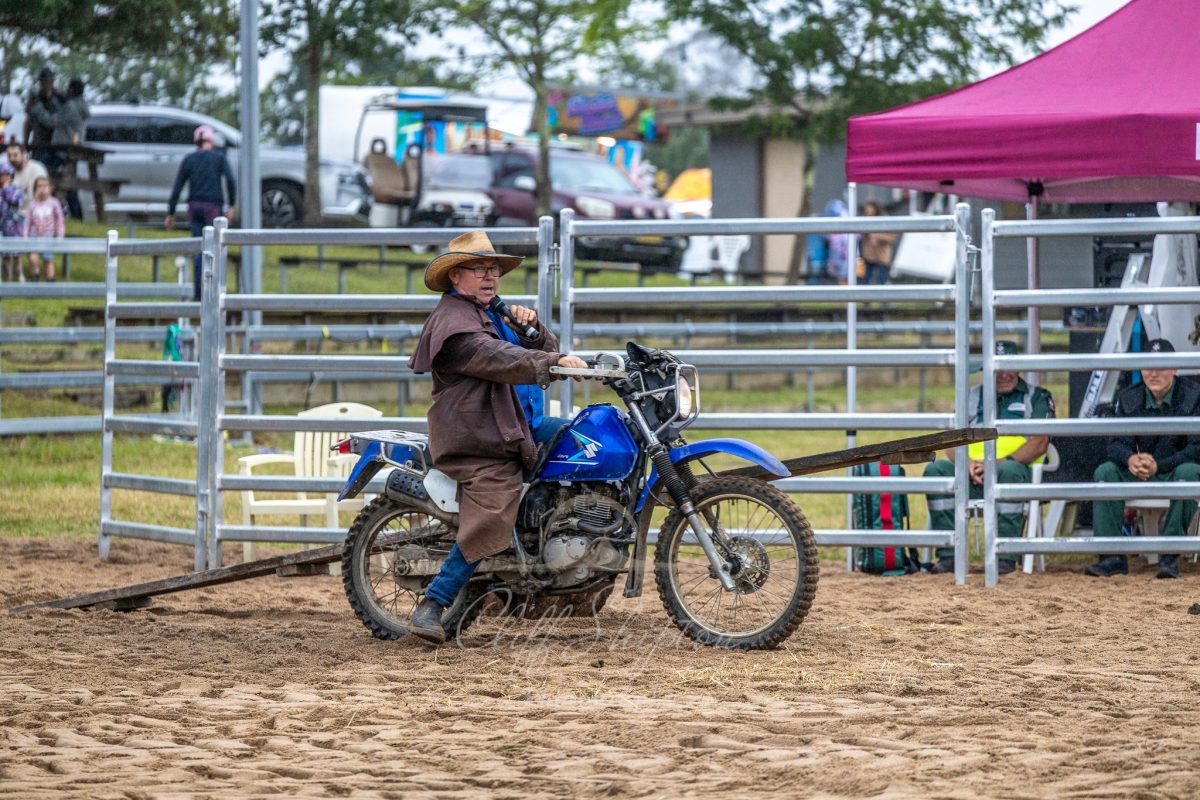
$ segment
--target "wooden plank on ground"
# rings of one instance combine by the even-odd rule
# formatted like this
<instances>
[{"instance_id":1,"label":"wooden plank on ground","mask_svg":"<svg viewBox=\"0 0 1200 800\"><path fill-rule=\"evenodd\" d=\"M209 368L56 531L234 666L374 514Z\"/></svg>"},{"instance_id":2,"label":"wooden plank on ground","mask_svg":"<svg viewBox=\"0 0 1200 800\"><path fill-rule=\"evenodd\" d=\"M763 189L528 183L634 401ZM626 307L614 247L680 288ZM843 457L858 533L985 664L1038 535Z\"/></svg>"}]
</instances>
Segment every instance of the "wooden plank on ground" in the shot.
<instances>
[{"instance_id":1,"label":"wooden plank on ground","mask_svg":"<svg viewBox=\"0 0 1200 800\"><path fill-rule=\"evenodd\" d=\"M10 609L11 614L42 608L78 608L131 600L227 583L271 574L280 569L303 565L327 564L341 559L343 545L339 543L318 549L308 550L201 572L196 572L170 578L64 598L19 606Z\"/></svg>"},{"instance_id":2,"label":"wooden plank on ground","mask_svg":"<svg viewBox=\"0 0 1200 800\"><path fill-rule=\"evenodd\" d=\"M129 586L14 607L9 613L19 613L41 608L78 608L96 606L124 609L143 607L149 597L237 581L272 574L304 574L307 570L299 568L330 563L341 559L343 544L335 544L323 548L298 552L276 557ZM914 459L927 460L934 451L996 438L996 430L989 428L965 428L890 441L884 443L790 459L783 462L792 476L821 472L879 460L898 464ZM718 475L772 478L771 474L757 465L724 471Z\"/></svg>"},{"instance_id":3,"label":"wooden plank on ground","mask_svg":"<svg viewBox=\"0 0 1200 800\"><path fill-rule=\"evenodd\" d=\"M996 430L992 428L963 428L894 440L888 442L794 458L782 461L791 476L796 476L846 468L879 460L889 463L912 463L916 461L927 461L932 452L996 438ZM774 479L773 475L757 465L721 471L718 475ZM894 457L899 457L902 461L890 461Z\"/></svg>"}]
</instances>

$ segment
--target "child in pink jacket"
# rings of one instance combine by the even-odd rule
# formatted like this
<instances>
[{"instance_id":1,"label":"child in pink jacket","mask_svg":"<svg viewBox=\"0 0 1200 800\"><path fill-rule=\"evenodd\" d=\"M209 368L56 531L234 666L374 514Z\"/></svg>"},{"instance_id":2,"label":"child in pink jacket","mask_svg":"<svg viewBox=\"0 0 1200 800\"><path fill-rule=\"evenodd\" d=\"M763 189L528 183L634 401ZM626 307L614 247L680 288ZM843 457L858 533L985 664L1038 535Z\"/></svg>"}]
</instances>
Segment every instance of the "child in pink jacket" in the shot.
<instances>
[{"instance_id":1,"label":"child in pink jacket","mask_svg":"<svg viewBox=\"0 0 1200 800\"><path fill-rule=\"evenodd\" d=\"M40 177L35 180L33 187L33 197L30 202L25 221L24 235L28 238L65 238L65 219L60 201L53 196L51 183L48 178ZM40 281L40 266L43 259L46 264L46 276L48 282L55 282L54 253L48 252L40 253L29 253L33 281Z\"/></svg>"}]
</instances>

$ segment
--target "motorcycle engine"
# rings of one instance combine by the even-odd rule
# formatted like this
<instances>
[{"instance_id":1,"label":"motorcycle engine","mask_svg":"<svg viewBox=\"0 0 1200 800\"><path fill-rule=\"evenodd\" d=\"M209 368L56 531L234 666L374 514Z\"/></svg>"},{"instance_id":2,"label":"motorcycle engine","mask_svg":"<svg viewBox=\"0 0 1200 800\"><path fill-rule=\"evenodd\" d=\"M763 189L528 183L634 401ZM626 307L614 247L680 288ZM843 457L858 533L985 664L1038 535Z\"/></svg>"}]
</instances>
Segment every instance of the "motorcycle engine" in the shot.
<instances>
[{"instance_id":1,"label":"motorcycle engine","mask_svg":"<svg viewBox=\"0 0 1200 800\"><path fill-rule=\"evenodd\" d=\"M629 532L623 504L614 490L611 494L600 491L588 491L569 495L558 503L545 525L546 537L540 560L557 575L551 586L558 588L578 585L597 575L622 569L626 556L608 538L624 539Z\"/></svg>"}]
</instances>

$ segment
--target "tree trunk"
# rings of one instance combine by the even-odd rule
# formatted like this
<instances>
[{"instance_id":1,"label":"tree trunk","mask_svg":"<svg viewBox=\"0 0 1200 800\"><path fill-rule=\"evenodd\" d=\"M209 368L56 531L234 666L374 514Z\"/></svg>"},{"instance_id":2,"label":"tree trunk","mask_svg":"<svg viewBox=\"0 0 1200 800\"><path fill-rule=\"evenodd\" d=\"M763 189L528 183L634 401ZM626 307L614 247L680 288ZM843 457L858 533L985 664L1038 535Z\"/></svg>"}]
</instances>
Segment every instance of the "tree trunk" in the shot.
<instances>
[{"instance_id":1,"label":"tree trunk","mask_svg":"<svg viewBox=\"0 0 1200 800\"><path fill-rule=\"evenodd\" d=\"M303 194L303 207L304 225L309 226L319 225L321 220L320 176L319 163L319 94L323 57L323 43L313 40L310 27L310 34L306 50L304 83L305 87L305 186Z\"/></svg>"},{"instance_id":2,"label":"tree trunk","mask_svg":"<svg viewBox=\"0 0 1200 800\"><path fill-rule=\"evenodd\" d=\"M535 91L534 123L538 141L538 159L536 171L537 189L537 208L539 216L550 214L553 194L550 178L549 163L549 152L550 132L548 116L548 90L544 81L539 78L533 87Z\"/></svg>"}]
</instances>

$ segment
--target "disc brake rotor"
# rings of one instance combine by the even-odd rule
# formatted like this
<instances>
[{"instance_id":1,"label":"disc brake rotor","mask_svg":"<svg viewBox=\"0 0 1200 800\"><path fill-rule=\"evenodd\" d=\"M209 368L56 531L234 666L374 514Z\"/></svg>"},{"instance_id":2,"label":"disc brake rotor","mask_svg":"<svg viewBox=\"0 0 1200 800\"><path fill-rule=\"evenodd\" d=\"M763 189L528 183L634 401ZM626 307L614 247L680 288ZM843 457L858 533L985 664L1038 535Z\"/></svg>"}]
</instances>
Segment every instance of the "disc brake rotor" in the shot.
<instances>
[{"instance_id":1,"label":"disc brake rotor","mask_svg":"<svg viewBox=\"0 0 1200 800\"><path fill-rule=\"evenodd\" d=\"M765 546L753 537L736 535L729 538L733 552L738 562L731 575L740 594L752 594L758 591L766 582L770 574L770 560Z\"/></svg>"}]
</instances>

